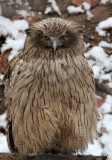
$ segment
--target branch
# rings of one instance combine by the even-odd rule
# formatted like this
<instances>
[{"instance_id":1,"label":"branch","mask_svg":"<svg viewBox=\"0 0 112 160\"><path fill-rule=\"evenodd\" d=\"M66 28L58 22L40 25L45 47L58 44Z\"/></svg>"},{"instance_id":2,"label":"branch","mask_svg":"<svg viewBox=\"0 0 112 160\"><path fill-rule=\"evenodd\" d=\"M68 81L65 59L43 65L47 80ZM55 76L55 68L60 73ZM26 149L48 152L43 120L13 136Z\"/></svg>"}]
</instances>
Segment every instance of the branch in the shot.
<instances>
[{"instance_id":1,"label":"branch","mask_svg":"<svg viewBox=\"0 0 112 160\"><path fill-rule=\"evenodd\" d=\"M107 157L101 156L102 157L98 156L90 156L92 155L85 156L77 155L79 156L70 155L66 155L50 154L45 154L34 156L24 156L17 154L1 153L0 156L0 160L106 160Z\"/></svg>"},{"instance_id":2,"label":"branch","mask_svg":"<svg viewBox=\"0 0 112 160\"><path fill-rule=\"evenodd\" d=\"M96 90L97 89L103 91L101 92L106 92L108 94L112 95L112 89L111 89L107 86L105 82L101 82L101 84L98 79L95 79Z\"/></svg>"}]
</instances>

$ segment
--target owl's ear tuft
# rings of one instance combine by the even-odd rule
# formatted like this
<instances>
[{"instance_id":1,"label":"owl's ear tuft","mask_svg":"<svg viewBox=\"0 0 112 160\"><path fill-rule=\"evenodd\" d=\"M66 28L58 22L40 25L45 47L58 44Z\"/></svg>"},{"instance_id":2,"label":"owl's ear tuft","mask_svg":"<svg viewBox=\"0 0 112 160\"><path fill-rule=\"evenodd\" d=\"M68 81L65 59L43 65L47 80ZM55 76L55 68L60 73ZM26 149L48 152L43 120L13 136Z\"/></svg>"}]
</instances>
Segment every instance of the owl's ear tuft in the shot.
<instances>
[{"instance_id":1,"label":"owl's ear tuft","mask_svg":"<svg viewBox=\"0 0 112 160\"><path fill-rule=\"evenodd\" d=\"M83 25L79 25L77 28L77 31L82 34L84 35L85 33L85 27Z\"/></svg>"}]
</instances>

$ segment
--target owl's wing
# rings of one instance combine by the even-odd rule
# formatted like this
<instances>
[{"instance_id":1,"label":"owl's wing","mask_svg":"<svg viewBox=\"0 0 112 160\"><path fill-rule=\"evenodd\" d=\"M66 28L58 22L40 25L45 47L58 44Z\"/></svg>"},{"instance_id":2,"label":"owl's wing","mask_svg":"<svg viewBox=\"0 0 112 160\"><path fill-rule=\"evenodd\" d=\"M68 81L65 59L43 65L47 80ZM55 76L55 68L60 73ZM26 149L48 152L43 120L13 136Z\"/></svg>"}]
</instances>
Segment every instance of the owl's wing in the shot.
<instances>
[{"instance_id":1,"label":"owl's wing","mask_svg":"<svg viewBox=\"0 0 112 160\"><path fill-rule=\"evenodd\" d=\"M79 145L81 140L81 142L82 145L80 149L83 151L87 146L88 142L93 142L93 138L96 138L97 133L96 128L97 130L96 124L97 126L97 111L96 113L97 104L95 92L95 85L94 76L93 72L86 59L82 56L78 56L74 58L74 69L75 73L72 81L70 81L71 89L71 103L74 109L73 112L75 111L74 121L75 125L75 131L76 135L78 135L80 140ZM82 139L81 137L82 135ZM75 83L72 83L73 82Z\"/></svg>"},{"instance_id":2,"label":"owl's wing","mask_svg":"<svg viewBox=\"0 0 112 160\"><path fill-rule=\"evenodd\" d=\"M20 59L20 55L18 55L12 59L9 63L5 71L4 76L5 91L5 104L7 107L11 105L11 86L10 82L12 75L14 69L17 63Z\"/></svg>"},{"instance_id":3,"label":"owl's wing","mask_svg":"<svg viewBox=\"0 0 112 160\"><path fill-rule=\"evenodd\" d=\"M5 88L4 92L5 94L5 105L7 108L7 110L9 110L12 106L12 99L11 101L12 97L12 89L10 89L14 87L11 85L11 80L13 71L15 67L20 59L20 55L18 55L15 57L9 62L4 74L4 78ZM10 118L9 113L7 112L7 122L8 120L7 125L7 129L8 129L7 133L7 137L8 145L11 151L15 152L15 151L17 152L13 142L12 127L12 122Z\"/></svg>"}]
</instances>

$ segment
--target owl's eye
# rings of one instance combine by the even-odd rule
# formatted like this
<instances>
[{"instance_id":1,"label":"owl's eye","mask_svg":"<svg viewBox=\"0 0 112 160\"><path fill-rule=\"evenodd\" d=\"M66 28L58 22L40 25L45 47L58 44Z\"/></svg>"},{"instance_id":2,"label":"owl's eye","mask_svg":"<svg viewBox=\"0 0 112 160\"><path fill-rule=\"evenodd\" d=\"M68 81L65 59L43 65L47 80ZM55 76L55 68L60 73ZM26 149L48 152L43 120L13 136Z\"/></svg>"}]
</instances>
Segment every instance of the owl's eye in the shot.
<instances>
[{"instance_id":1,"label":"owl's eye","mask_svg":"<svg viewBox=\"0 0 112 160\"><path fill-rule=\"evenodd\" d=\"M48 40L50 38L47 36L43 35L42 34L41 39Z\"/></svg>"},{"instance_id":2,"label":"owl's eye","mask_svg":"<svg viewBox=\"0 0 112 160\"><path fill-rule=\"evenodd\" d=\"M68 37L68 35L63 35L59 37L59 39L64 40L66 40Z\"/></svg>"}]
</instances>

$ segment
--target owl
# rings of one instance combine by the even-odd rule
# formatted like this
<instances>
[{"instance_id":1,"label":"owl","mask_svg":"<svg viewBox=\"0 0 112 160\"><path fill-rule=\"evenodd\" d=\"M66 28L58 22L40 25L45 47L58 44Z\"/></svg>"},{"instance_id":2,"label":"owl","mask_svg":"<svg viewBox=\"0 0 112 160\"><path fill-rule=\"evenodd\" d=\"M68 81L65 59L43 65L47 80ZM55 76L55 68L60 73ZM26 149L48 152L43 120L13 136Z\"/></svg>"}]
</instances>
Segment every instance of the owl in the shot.
<instances>
[{"instance_id":1,"label":"owl","mask_svg":"<svg viewBox=\"0 0 112 160\"><path fill-rule=\"evenodd\" d=\"M97 106L95 93L94 78L93 73L86 59L83 54L84 50L82 31L82 27L76 22L59 18L48 18L31 25L26 31L27 36L25 41L24 48L18 55L11 60L7 67L4 78L5 84L5 104L8 108L7 113L8 127L7 138L9 147L12 152L23 154L27 154L29 153L34 155L44 153L54 153L71 154L78 151L83 152L88 146L88 142L92 143L97 134L96 128L97 120L96 108Z\"/></svg>"}]
</instances>

